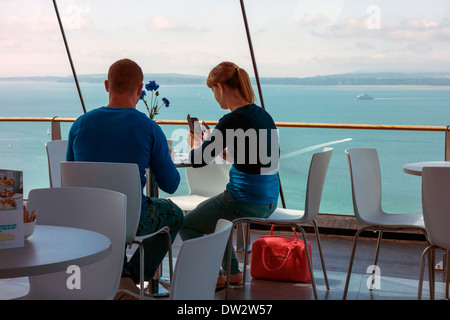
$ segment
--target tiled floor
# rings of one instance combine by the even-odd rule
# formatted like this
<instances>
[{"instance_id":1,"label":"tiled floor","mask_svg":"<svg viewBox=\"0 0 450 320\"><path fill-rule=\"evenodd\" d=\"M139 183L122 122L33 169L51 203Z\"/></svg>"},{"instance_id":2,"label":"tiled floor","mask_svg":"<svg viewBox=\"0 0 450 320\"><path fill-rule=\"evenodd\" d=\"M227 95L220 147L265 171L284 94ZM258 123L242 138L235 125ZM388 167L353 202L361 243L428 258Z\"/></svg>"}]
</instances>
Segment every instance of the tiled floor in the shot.
<instances>
[{"instance_id":1,"label":"tiled floor","mask_svg":"<svg viewBox=\"0 0 450 320\"><path fill-rule=\"evenodd\" d=\"M401 240L383 240L379 258L380 278L380 287L370 291L367 287L367 281L370 275L366 271L368 266L372 265L375 250L376 238L361 238L356 253L347 300L417 300L417 294L421 255L425 245L424 241ZM308 234L308 239L311 243L313 255L313 265L319 300L342 300L353 237L349 236L321 235L325 261L330 287L330 291L326 290L314 234ZM246 284L243 288L230 289L230 299L235 300L310 300L314 299L310 284L268 281L251 279L249 269L248 269ZM0 279L0 299L6 299L26 294L28 287L27 277L16 279ZM444 299L444 276L443 272L436 272L436 299ZM250 235L253 240L269 232L254 229ZM429 299L428 282L424 281L423 299ZM176 256L181 243L178 238L174 245L174 255ZM224 299L225 290L216 294L216 299ZM243 253L238 253L238 258L242 261ZM441 254L437 254L437 260L441 259ZM425 280L429 279L425 273Z\"/></svg>"},{"instance_id":2,"label":"tiled floor","mask_svg":"<svg viewBox=\"0 0 450 320\"><path fill-rule=\"evenodd\" d=\"M366 285L371 274L366 273L368 267L373 264L376 242L375 238L361 238L358 244L348 293L347 300L413 300L417 299L421 255L425 245L424 241L383 240L381 246L378 264L380 269L380 287L370 291ZM321 239L330 290L326 289L315 239L312 234L308 234L313 253L313 266L319 300L342 300L353 241L351 236L322 235ZM280 299L284 300L293 299L305 300L314 298L310 284L286 283L251 279L249 271L245 288L230 290L230 298L239 300L252 299ZM443 272L436 272L436 299L444 299L444 276ZM424 281L423 299L429 299L428 282ZM252 231L252 239L266 234L262 231ZM223 293L219 293L216 298L223 298ZM442 257L437 254L436 260ZM425 280L429 279L425 275Z\"/></svg>"}]
</instances>

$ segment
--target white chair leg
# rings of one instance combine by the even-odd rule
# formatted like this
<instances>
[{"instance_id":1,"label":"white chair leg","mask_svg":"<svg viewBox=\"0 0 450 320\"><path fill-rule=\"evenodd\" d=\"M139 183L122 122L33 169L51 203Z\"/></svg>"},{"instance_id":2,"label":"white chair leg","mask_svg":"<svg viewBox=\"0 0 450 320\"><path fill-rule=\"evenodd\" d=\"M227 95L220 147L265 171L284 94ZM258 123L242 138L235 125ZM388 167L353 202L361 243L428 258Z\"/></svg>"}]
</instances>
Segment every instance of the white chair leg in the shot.
<instances>
[{"instance_id":1,"label":"white chair leg","mask_svg":"<svg viewBox=\"0 0 450 320\"><path fill-rule=\"evenodd\" d=\"M425 259L428 254L428 264L430 267L430 261L429 263L430 257L430 256L429 252L432 247L433 246L429 246L423 251L421 259L421 265L419 277L418 294L417 299L420 300L421 300L422 295L423 281L424 276L425 260ZM431 279L429 276L429 281L431 281Z\"/></svg>"},{"instance_id":2,"label":"white chair leg","mask_svg":"<svg viewBox=\"0 0 450 320\"><path fill-rule=\"evenodd\" d=\"M352 251L349 264L346 282L345 285L343 297L343 300L345 300L347 295L349 283L350 280L353 263L354 257L356 250L357 243L360 233L367 228L363 227L359 229L355 235L353 243Z\"/></svg>"},{"instance_id":3,"label":"white chair leg","mask_svg":"<svg viewBox=\"0 0 450 320\"><path fill-rule=\"evenodd\" d=\"M250 239L250 223L245 223L244 232L244 256L243 275L243 284L245 287L246 279L246 275L247 271L246 271L248 263L248 258Z\"/></svg>"},{"instance_id":4,"label":"white chair leg","mask_svg":"<svg viewBox=\"0 0 450 320\"><path fill-rule=\"evenodd\" d=\"M435 298L435 247L433 246L430 251L429 254L429 284L430 296L430 300L434 300Z\"/></svg>"},{"instance_id":5,"label":"white chair leg","mask_svg":"<svg viewBox=\"0 0 450 320\"><path fill-rule=\"evenodd\" d=\"M233 232L231 232L230 235L228 243L227 262L227 270L229 270L231 269L231 265L232 251L230 250L233 250ZM225 300L227 300L228 299L230 282L230 277L226 277L225 294ZM238 223L239 225L239 222L234 224L232 230Z\"/></svg>"},{"instance_id":6,"label":"white chair leg","mask_svg":"<svg viewBox=\"0 0 450 320\"><path fill-rule=\"evenodd\" d=\"M172 242L170 234L170 228L166 227L160 230L167 236L168 253L169 267L169 279L163 277L163 263L162 261L158 269L154 285L158 287L152 289L153 291L158 290L154 292L154 296L160 297L164 297L169 295L169 293L159 293L159 284L161 284L166 290L170 291L171 282L173 277L173 263L172 246Z\"/></svg>"},{"instance_id":7,"label":"white chair leg","mask_svg":"<svg viewBox=\"0 0 450 320\"><path fill-rule=\"evenodd\" d=\"M139 242L140 263L140 300L143 300L144 298L144 257L144 252L143 243L141 242Z\"/></svg>"},{"instance_id":8,"label":"white chair leg","mask_svg":"<svg viewBox=\"0 0 450 320\"><path fill-rule=\"evenodd\" d=\"M449 250L446 250L445 254L446 258L446 273L445 280L446 284L445 289L445 295L446 299L449 299L449 289L450 271L450 263Z\"/></svg>"},{"instance_id":9,"label":"white chair leg","mask_svg":"<svg viewBox=\"0 0 450 320\"><path fill-rule=\"evenodd\" d=\"M241 223L237 225L236 226L236 246L235 251L241 251L244 249L245 243L245 228L247 224L248 223Z\"/></svg>"},{"instance_id":10,"label":"white chair leg","mask_svg":"<svg viewBox=\"0 0 450 320\"><path fill-rule=\"evenodd\" d=\"M374 259L373 266L376 266L378 261L379 254L382 238L383 232L382 230L378 230L379 233L377 241L376 250ZM371 291L373 290L373 282L372 280L368 289ZM375 269L373 269L372 274L375 273Z\"/></svg>"},{"instance_id":11,"label":"white chair leg","mask_svg":"<svg viewBox=\"0 0 450 320\"><path fill-rule=\"evenodd\" d=\"M324 278L327 290L330 290L327 274L323 256L322 251L320 238L319 231L317 225L317 223L313 220L314 229L319 252L320 260L321 258L321 263L323 271Z\"/></svg>"},{"instance_id":12,"label":"white chair leg","mask_svg":"<svg viewBox=\"0 0 450 320\"><path fill-rule=\"evenodd\" d=\"M169 264L169 277L170 281L172 281L173 275L173 263L172 246L172 242L171 237L169 231L166 231L166 232L168 239L168 246Z\"/></svg>"},{"instance_id":13,"label":"white chair leg","mask_svg":"<svg viewBox=\"0 0 450 320\"><path fill-rule=\"evenodd\" d=\"M249 234L249 223L245 221L235 221L232 228L236 228L237 232L241 234L244 233L244 258L243 277L243 281L245 286L245 281L246 267L248 256ZM230 234L228 245L227 262L227 272L231 271L231 262L233 246L233 231ZM230 277L226 277L225 292L225 300L228 299L230 283ZM242 223L246 224L245 228L239 227ZM239 237L239 235L236 236Z\"/></svg>"},{"instance_id":14,"label":"white chair leg","mask_svg":"<svg viewBox=\"0 0 450 320\"><path fill-rule=\"evenodd\" d=\"M423 281L424 273L424 264L425 254L428 249L428 247L423 251L421 259L421 264L419 276L418 291L417 300L421 300L422 294Z\"/></svg>"},{"instance_id":15,"label":"white chair leg","mask_svg":"<svg viewBox=\"0 0 450 320\"><path fill-rule=\"evenodd\" d=\"M316 301L318 299L315 281L312 265L310 253L307 243L306 234L303 228L297 225L294 227L301 231L305 247L306 255L310 272L312 288L313 288L313 293Z\"/></svg>"}]
</instances>

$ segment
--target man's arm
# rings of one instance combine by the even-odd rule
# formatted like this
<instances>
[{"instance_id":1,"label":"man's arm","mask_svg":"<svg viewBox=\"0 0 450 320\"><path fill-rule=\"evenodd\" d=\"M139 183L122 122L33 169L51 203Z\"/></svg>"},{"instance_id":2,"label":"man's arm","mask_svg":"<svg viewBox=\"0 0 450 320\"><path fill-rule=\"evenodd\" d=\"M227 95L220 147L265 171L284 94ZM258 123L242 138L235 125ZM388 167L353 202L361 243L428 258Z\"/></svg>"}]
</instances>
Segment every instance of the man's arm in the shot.
<instances>
[{"instance_id":1,"label":"man's arm","mask_svg":"<svg viewBox=\"0 0 450 320\"><path fill-rule=\"evenodd\" d=\"M68 144L66 154L66 161L74 161L74 154L73 145L74 133L76 129L76 122L75 122L70 129L68 136Z\"/></svg>"},{"instance_id":2,"label":"man's arm","mask_svg":"<svg viewBox=\"0 0 450 320\"><path fill-rule=\"evenodd\" d=\"M154 134L155 140L152 147L150 159L150 169L154 175L159 188L167 193L172 194L176 191L179 185L180 181L180 175L174 164L170 155L168 146L167 139L159 126L155 126Z\"/></svg>"}]
</instances>

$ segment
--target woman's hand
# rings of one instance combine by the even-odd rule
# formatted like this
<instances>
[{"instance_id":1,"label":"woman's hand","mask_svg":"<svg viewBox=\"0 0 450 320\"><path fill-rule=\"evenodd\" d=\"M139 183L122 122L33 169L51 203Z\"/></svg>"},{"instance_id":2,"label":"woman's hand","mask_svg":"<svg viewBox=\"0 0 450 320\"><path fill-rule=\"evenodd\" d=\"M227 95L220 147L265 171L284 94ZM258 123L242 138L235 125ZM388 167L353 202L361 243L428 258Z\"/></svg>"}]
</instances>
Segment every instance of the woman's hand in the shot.
<instances>
[{"instance_id":1,"label":"woman's hand","mask_svg":"<svg viewBox=\"0 0 450 320\"><path fill-rule=\"evenodd\" d=\"M206 123L205 121L202 121L202 126L206 127L205 128L205 129L199 126L194 126L194 132L193 132L189 130L187 137L187 144L190 148L191 149L196 149L200 147L203 142L204 141L208 138L211 132L210 133L210 128Z\"/></svg>"},{"instance_id":2,"label":"woman's hand","mask_svg":"<svg viewBox=\"0 0 450 320\"><path fill-rule=\"evenodd\" d=\"M210 128L206 123L205 121L202 121L202 125L206 128L203 131L203 141L204 141L210 136L211 132Z\"/></svg>"}]
</instances>

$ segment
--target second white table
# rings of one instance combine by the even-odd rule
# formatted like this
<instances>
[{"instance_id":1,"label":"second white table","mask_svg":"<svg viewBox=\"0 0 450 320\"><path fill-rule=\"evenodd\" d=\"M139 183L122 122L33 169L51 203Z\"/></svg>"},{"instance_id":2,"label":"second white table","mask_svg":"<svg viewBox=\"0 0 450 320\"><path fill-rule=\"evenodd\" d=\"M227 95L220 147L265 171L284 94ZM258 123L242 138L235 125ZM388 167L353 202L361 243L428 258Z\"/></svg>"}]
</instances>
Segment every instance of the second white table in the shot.
<instances>
[{"instance_id":1,"label":"second white table","mask_svg":"<svg viewBox=\"0 0 450 320\"><path fill-rule=\"evenodd\" d=\"M56 226L37 225L33 234L24 243L24 247L0 249L0 278L10 278L52 273L66 270L68 266L73 265L82 266L91 264L107 257L111 249L111 243L109 238L99 233L81 229Z\"/></svg>"}]
</instances>

